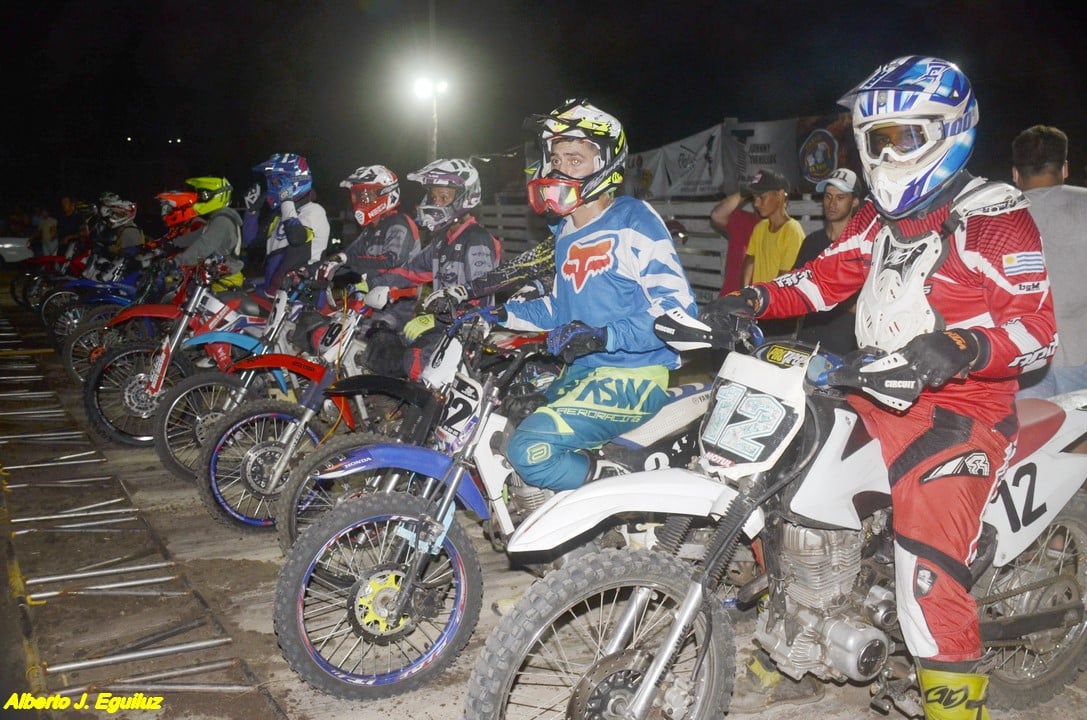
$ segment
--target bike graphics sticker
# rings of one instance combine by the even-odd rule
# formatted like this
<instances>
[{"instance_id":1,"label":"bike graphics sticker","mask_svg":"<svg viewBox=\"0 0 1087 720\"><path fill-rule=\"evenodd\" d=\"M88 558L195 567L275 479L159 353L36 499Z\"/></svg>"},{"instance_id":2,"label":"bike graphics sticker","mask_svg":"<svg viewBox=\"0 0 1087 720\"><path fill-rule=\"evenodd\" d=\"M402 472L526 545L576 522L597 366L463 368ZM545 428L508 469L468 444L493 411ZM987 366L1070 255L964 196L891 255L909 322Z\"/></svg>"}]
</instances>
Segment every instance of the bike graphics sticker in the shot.
<instances>
[{"instance_id":1,"label":"bike graphics sticker","mask_svg":"<svg viewBox=\"0 0 1087 720\"><path fill-rule=\"evenodd\" d=\"M797 413L774 396L755 391L741 384L726 381L716 390L714 397L714 405L701 433L704 456L715 464L724 467L745 463L755 463L765 460L776 450L796 421Z\"/></svg>"},{"instance_id":2,"label":"bike graphics sticker","mask_svg":"<svg viewBox=\"0 0 1087 720\"><path fill-rule=\"evenodd\" d=\"M610 237L589 242L577 243L571 245L561 266L561 275L573 285L575 292L580 293L588 278L605 273L612 267L614 260L613 250L615 243L615 238Z\"/></svg>"}]
</instances>

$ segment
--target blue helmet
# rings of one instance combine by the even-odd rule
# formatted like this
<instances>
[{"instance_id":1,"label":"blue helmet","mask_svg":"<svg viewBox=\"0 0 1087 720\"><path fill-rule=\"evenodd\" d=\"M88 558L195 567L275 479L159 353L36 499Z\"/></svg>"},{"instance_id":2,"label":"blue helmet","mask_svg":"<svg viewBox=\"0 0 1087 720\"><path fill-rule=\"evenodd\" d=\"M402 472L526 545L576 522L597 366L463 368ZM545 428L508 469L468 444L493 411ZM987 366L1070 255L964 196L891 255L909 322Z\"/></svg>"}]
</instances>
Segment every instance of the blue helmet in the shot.
<instances>
[{"instance_id":1,"label":"blue helmet","mask_svg":"<svg viewBox=\"0 0 1087 720\"><path fill-rule=\"evenodd\" d=\"M291 191L291 199L296 200L310 192L313 187L313 179L306 157L291 153L276 153L267 160L255 166L253 171L265 174L267 190L266 198L271 207L276 208L280 203L280 193L283 188L289 187Z\"/></svg>"},{"instance_id":2,"label":"blue helmet","mask_svg":"<svg viewBox=\"0 0 1087 720\"><path fill-rule=\"evenodd\" d=\"M977 102L968 79L952 62L932 57L909 56L896 59L882 66L838 102L852 111L854 135L873 202L882 213L892 218L900 218L926 206L952 177L964 168L972 152L979 115Z\"/></svg>"}]
</instances>

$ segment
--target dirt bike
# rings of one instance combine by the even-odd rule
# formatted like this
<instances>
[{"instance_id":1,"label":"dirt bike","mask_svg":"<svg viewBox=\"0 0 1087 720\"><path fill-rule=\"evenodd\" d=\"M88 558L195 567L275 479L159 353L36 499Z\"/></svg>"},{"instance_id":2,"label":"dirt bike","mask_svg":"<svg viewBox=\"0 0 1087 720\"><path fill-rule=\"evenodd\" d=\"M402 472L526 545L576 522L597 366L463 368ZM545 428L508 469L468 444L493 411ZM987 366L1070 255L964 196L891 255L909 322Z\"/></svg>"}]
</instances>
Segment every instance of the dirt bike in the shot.
<instances>
[{"instance_id":1,"label":"dirt bike","mask_svg":"<svg viewBox=\"0 0 1087 720\"><path fill-rule=\"evenodd\" d=\"M67 282L51 292L40 302L38 312L51 344L59 350L63 348L65 341L83 319L91 315L97 318L113 317L123 307L160 300L167 292L168 280L173 273L172 263L152 253L142 253L135 257L116 261L118 269L129 268L129 273L116 279L109 279L112 275L100 280L75 279Z\"/></svg>"},{"instance_id":2,"label":"dirt bike","mask_svg":"<svg viewBox=\"0 0 1087 720\"><path fill-rule=\"evenodd\" d=\"M767 570L740 593L764 597L754 637L785 675L871 684L873 707L887 713L893 706L909 717L922 715L915 677L897 621L888 479L879 448L843 397L842 388L868 393L891 408L904 409L916 399L922 385L902 355L893 353L856 367L801 344L767 343L750 356L732 351L722 364L701 433L699 471L665 470L600 481L556 498L527 520L510 542L510 552L538 551L580 534L614 512L638 513L648 509L716 519L716 532L695 575L661 544L651 551L598 553L577 560L536 583L490 635L470 680L465 718L523 717L718 718L728 711L735 665L732 628L712 590L742 537L761 539ZM1087 501L1079 489L1087 472L1087 456L1069 451L1087 433L1087 392L1018 404L1020 430L1017 452L985 513L977 561L971 566L984 650L979 671L990 675L989 702L993 708L1022 707L1049 699L1074 680L1083 665L1087 631L1083 597L1087 574ZM658 331L677 348L722 343L707 326L674 312L658 320Z\"/></svg>"},{"instance_id":3,"label":"dirt bike","mask_svg":"<svg viewBox=\"0 0 1087 720\"><path fill-rule=\"evenodd\" d=\"M278 368L237 370L237 362L222 370L198 372L181 380L163 394L154 415L153 435L155 451L164 467L180 479L193 483L197 477L196 463L203 447L208 441L208 430L247 398L296 397L309 378ZM272 353L294 354L296 350L290 339L300 315L312 306L316 290L310 280L292 275L277 293L263 333L259 338L244 332L211 331L194 335L182 341L182 349L189 351L217 343L228 343L239 349L244 359Z\"/></svg>"},{"instance_id":4,"label":"dirt bike","mask_svg":"<svg viewBox=\"0 0 1087 720\"><path fill-rule=\"evenodd\" d=\"M153 318L171 323L169 332L160 340L128 343L107 351L90 366L83 387L83 405L92 429L104 439L125 445L144 446L153 444L153 416L162 393L182 378L192 375L196 369L195 361L180 350L184 337L214 329L243 330L257 337L263 332L267 311L243 294L235 294L221 301L210 290L220 275L230 272L220 258L209 258L199 265L194 273L195 279L183 306L146 304L123 309L106 323L107 327L125 324L132 318ZM203 346L211 365L225 368L233 362L232 345L226 341Z\"/></svg>"},{"instance_id":5,"label":"dirt bike","mask_svg":"<svg viewBox=\"0 0 1087 720\"><path fill-rule=\"evenodd\" d=\"M300 470L277 523L293 520L297 526L318 516L289 551L276 590L275 627L286 662L310 685L338 697L369 699L410 691L442 672L463 648L476 626L482 601L482 577L477 553L454 514L459 504L481 519L495 549L502 551L516 521L541 503L550 493L523 485L501 454L512 427L510 408L535 391L534 372L522 373L525 364L537 358L553 364L543 347L544 335L501 337L509 361L490 366L480 365L501 352L472 332L473 325L445 338L432 357L431 367L457 369L447 382L430 382L444 389L442 410L430 447L386 443L359 447L333 446ZM601 449L597 467L615 470L685 464L694 456L693 434L708 401L708 384L694 383L672 389L670 402L649 422ZM508 385L516 378L528 386L525 392L511 392Z\"/></svg>"},{"instance_id":6,"label":"dirt bike","mask_svg":"<svg viewBox=\"0 0 1087 720\"><path fill-rule=\"evenodd\" d=\"M220 422L207 429L207 439L195 464L198 494L214 520L251 529L272 528L276 498L287 478L293 461L312 450L341 425L351 432L375 434L397 439L404 432L409 438L423 398L405 381L370 375L361 377L350 385L350 392L325 393L335 381L364 373L366 345L364 335L371 312L356 295L344 306L342 314L322 318L318 325L305 331L307 346L305 355L274 353L245 358L234 365L235 371L290 371L309 380L298 401L253 399L224 414ZM404 289L405 294L416 290Z\"/></svg>"},{"instance_id":7,"label":"dirt bike","mask_svg":"<svg viewBox=\"0 0 1087 720\"><path fill-rule=\"evenodd\" d=\"M61 361L68 376L78 385L83 385L88 369L107 351L125 343L161 339L176 318L176 310L165 306L183 307L194 281L194 267L178 268L169 258L159 258L155 264L167 283L161 295L155 290L149 296L123 306L107 305L87 310L66 336L60 351Z\"/></svg>"}]
</instances>

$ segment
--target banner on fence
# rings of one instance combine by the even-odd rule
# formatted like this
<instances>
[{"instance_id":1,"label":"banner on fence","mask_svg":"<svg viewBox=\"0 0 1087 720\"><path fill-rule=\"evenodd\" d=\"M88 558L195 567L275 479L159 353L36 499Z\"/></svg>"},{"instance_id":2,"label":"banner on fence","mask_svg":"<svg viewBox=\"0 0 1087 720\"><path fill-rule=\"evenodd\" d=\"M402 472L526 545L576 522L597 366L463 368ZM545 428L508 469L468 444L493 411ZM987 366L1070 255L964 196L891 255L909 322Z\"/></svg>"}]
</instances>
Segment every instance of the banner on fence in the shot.
<instances>
[{"instance_id":1,"label":"banner on fence","mask_svg":"<svg viewBox=\"0 0 1087 720\"><path fill-rule=\"evenodd\" d=\"M774 121L740 122L734 118L727 118L721 123L696 134L662 147L631 155L626 163L625 192L645 199L698 198L720 197L735 191L762 169L773 169L783 174L798 192L811 192L817 182L829 176L839 165L857 169L848 112L827 116L809 116Z\"/></svg>"}]
</instances>

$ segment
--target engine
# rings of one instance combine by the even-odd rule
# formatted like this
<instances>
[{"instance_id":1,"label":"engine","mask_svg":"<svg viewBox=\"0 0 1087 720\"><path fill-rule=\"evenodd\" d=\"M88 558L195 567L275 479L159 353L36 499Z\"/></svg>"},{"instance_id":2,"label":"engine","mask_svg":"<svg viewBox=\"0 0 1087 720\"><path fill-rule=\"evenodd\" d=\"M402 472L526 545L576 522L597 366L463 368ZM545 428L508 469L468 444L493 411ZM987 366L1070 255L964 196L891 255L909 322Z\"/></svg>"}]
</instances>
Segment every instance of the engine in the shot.
<instances>
[{"instance_id":1,"label":"engine","mask_svg":"<svg viewBox=\"0 0 1087 720\"><path fill-rule=\"evenodd\" d=\"M870 531L820 530L784 522L781 540L781 580L785 606L784 616L772 609L760 612L755 631L755 639L770 655L782 672L798 679L808 672L822 678L865 682L874 678L883 667L894 645L885 631L897 622L893 592L879 585L859 582L866 537L871 537Z\"/></svg>"}]
</instances>

